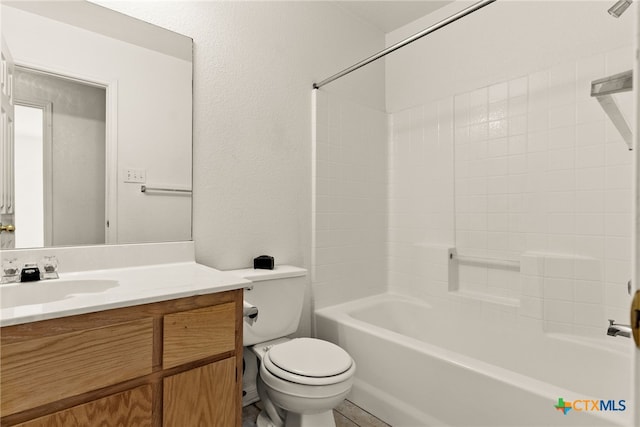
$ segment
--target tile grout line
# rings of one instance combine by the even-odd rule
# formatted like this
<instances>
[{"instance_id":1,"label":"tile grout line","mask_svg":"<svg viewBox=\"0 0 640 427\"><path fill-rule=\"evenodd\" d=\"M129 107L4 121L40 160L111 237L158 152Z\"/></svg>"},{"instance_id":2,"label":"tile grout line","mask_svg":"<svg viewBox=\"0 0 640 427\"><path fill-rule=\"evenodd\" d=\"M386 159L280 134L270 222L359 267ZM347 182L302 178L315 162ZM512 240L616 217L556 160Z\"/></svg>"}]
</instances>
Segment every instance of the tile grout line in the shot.
<instances>
[{"instance_id":1,"label":"tile grout line","mask_svg":"<svg viewBox=\"0 0 640 427\"><path fill-rule=\"evenodd\" d=\"M352 423L356 426L358 427L362 427L356 421L352 419L346 414L342 412L337 409L334 409L333 411L341 415ZM362 411L364 412L363 409Z\"/></svg>"},{"instance_id":2,"label":"tile grout line","mask_svg":"<svg viewBox=\"0 0 640 427\"><path fill-rule=\"evenodd\" d=\"M375 415L369 412L347 399L347 400L352 406L354 408L361 414L365 414L375 420L377 425L381 427L392 427L387 423L382 420ZM370 424L368 422L363 425L359 424L357 420L353 419L348 415L339 410L340 406L336 407L338 408L334 408L334 411L339 413L354 424L359 427L370 427Z\"/></svg>"}]
</instances>

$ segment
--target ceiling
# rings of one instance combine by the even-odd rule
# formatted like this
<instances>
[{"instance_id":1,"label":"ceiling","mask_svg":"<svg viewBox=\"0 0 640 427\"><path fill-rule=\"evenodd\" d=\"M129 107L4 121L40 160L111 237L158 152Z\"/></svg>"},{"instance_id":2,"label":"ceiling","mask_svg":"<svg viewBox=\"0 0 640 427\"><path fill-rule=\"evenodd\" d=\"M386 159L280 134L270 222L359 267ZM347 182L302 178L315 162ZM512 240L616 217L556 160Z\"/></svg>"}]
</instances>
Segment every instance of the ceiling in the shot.
<instances>
[{"instance_id":1,"label":"ceiling","mask_svg":"<svg viewBox=\"0 0 640 427\"><path fill-rule=\"evenodd\" d=\"M346 9L356 16L370 23L385 33L390 32L438 9L445 5L453 2L452 0L446 1L422 0L406 1L402 0L394 1L347 1L343 0L335 2L340 6Z\"/></svg>"}]
</instances>

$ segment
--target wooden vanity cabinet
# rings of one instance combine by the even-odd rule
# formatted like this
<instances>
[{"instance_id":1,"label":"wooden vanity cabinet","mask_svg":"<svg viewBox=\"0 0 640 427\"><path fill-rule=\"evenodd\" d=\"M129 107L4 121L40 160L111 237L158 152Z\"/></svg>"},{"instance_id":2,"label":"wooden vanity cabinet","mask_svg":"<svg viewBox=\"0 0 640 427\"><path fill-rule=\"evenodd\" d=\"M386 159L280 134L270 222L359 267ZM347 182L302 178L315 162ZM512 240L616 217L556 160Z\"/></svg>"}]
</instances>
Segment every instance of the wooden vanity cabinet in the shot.
<instances>
[{"instance_id":1,"label":"wooden vanity cabinet","mask_svg":"<svg viewBox=\"0 0 640 427\"><path fill-rule=\"evenodd\" d=\"M0 329L0 426L45 427L93 426L160 427L229 427L241 425L242 351L242 289L198 296L5 327Z\"/></svg>"}]
</instances>

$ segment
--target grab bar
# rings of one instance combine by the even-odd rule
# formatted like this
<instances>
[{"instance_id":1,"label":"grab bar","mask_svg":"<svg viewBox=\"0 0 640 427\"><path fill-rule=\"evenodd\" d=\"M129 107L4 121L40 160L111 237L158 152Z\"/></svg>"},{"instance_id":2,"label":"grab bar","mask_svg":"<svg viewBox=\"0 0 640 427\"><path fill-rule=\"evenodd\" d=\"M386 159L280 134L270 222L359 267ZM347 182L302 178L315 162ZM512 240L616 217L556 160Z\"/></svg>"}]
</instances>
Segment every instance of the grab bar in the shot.
<instances>
[{"instance_id":1,"label":"grab bar","mask_svg":"<svg viewBox=\"0 0 640 427\"><path fill-rule=\"evenodd\" d=\"M145 185L141 185L141 193L145 193L149 191L154 191L171 192L180 193L191 194L193 190L183 189L171 188L149 187Z\"/></svg>"},{"instance_id":2,"label":"grab bar","mask_svg":"<svg viewBox=\"0 0 640 427\"><path fill-rule=\"evenodd\" d=\"M458 262L474 264L490 265L495 266L501 267L509 269L520 270L520 261L494 258L486 257L466 256L457 254L452 252L448 255L452 261L455 258Z\"/></svg>"}]
</instances>

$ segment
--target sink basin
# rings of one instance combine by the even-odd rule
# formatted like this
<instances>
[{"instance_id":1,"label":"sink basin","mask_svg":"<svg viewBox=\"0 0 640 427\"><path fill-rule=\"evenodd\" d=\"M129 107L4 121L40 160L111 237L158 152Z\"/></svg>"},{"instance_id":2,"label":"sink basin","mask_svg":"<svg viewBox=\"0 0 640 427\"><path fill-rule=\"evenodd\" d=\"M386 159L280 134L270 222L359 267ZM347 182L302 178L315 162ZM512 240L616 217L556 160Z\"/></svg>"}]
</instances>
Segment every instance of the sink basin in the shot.
<instances>
[{"instance_id":1,"label":"sink basin","mask_svg":"<svg viewBox=\"0 0 640 427\"><path fill-rule=\"evenodd\" d=\"M103 292L111 288L118 286L118 280L90 280L86 279L72 280L61 280L48 280L7 285L0 285L0 309L29 305L49 303L66 299L72 296L80 296L84 294L94 294Z\"/></svg>"}]
</instances>

